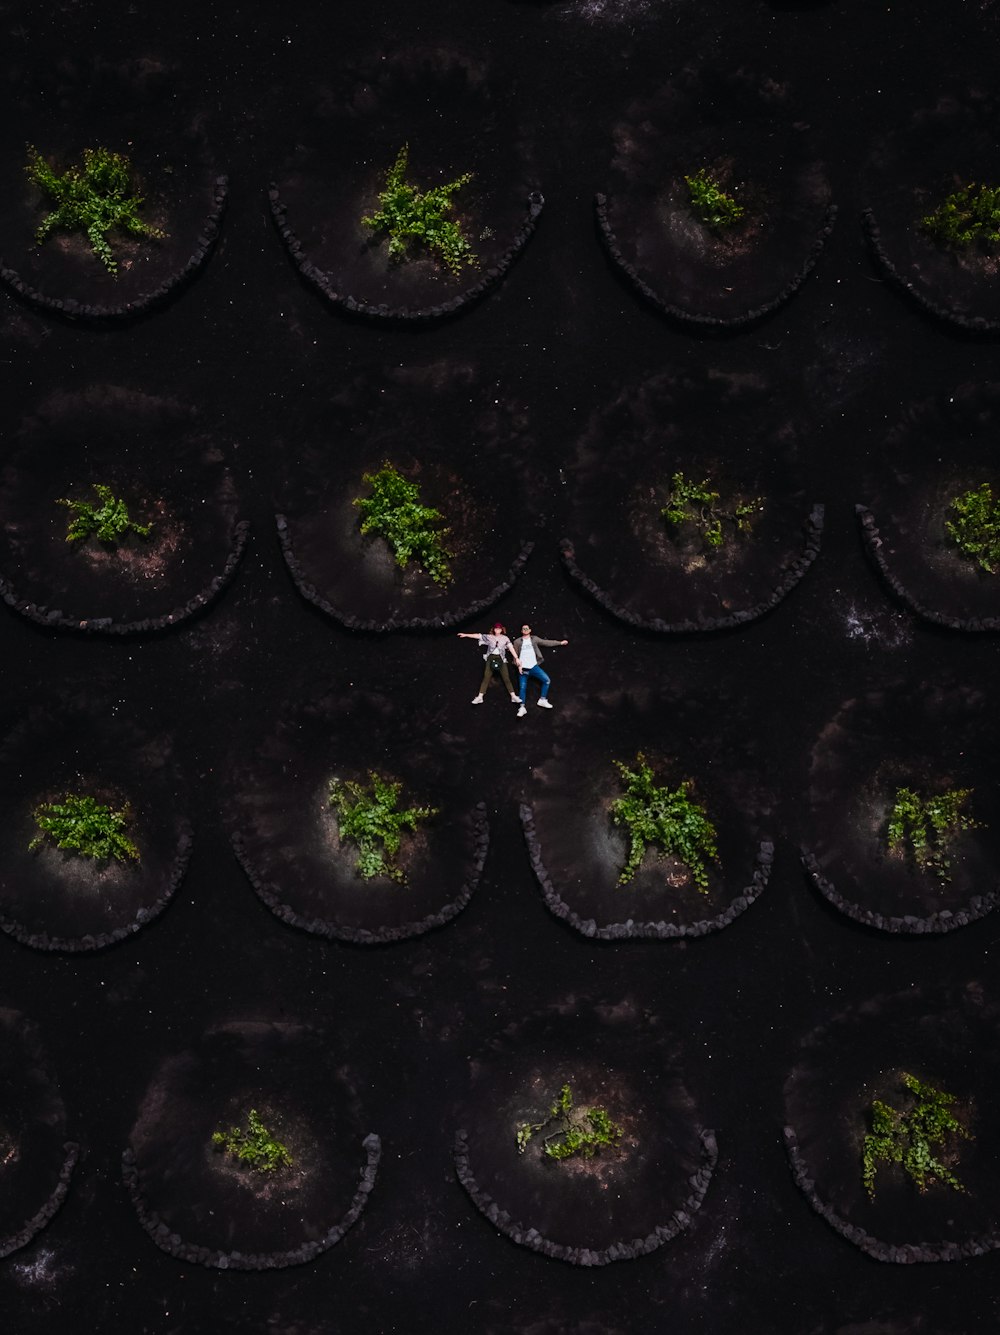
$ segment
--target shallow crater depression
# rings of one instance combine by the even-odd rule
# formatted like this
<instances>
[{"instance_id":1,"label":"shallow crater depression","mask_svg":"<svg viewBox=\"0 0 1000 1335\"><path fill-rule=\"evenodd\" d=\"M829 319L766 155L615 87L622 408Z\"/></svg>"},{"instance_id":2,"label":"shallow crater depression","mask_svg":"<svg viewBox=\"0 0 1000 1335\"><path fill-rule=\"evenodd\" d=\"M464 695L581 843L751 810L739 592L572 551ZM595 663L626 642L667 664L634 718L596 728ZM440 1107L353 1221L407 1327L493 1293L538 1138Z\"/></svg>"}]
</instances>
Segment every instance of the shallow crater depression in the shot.
<instances>
[{"instance_id":1,"label":"shallow crater depression","mask_svg":"<svg viewBox=\"0 0 1000 1335\"><path fill-rule=\"evenodd\" d=\"M478 1206L491 1216L488 1199L510 1218L496 1225L518 1242L516 1234L534 1229L539 1238L522 1239L527 1246L544 1251L538 1239L556 1244L559 1250L583 1248L605 1254L607 1260L626 1259L629 1247L659 1229L680 1231L690 1220L692 1186L689 1179L701 1173L705 1194L714 1164L714 1147L707 1153L697 1106L684 1082L680 1049L658 1020L627 1001L618 1006L596 1007L585 1019L556 1006L515 1022L469 1065L469 1087L459 1115L467 1132L467 1156L475 1184L464 1183ZM545 1130L518 1148L517 1127L542 1121L565 1083L570 1085L575 1107L602 1107L622 1133L616 1146L600 1146L592 1158L551 1159L543 1150ZM675 1220L674 1210L685 1210L685 1223ZM654 1249L646 1244L632 1254Z\"/></svg>"},{"instance_id":2,"label":"shallow crater depression","mask_svg":"<svg viewBox=\"0 0 1000 1335\"><path fill-rule=\"evenodd\" d=\"M181 621L216 597L242 551L245 525L240 523L240 501L228 458L232 449L196 411L181 403L119 386L97 384L81 393L55 393L22 422L15 447L0 475L0 572L8 602L36 621L85 630L141 629ZM148 537L131 531L114 544L93 536L70 541L66 534L75 514L61 499L101 506L97 485L108 487L115 500L124 501L132 522L151 527Z\"/></svg>"},{"instance_id":3,"label":"shallow crater depression","mask_svg":"<svg viewBox=\"0 0 1000 1335\"><path fill-rule=\"evenodd\" d=\"M193 835L183 797L183 779L175 757L173 738L150 721L118 720L109 712L107 699L87 690L36 704L8 734L0 751L0 798L10 836L0 859L0 927L22 943L44 950L88 950L110 945L141 929L165 910L185 874ZM57 846L51 837L42 837L36 849L30 846L41 834L35 813L49 803L62 803L67 795L87 796L115 811L127 808L126 834L138 850L138 859L92 858Z\"/></svg>"},{"instance_id":4,"label":"shallow crater depression","mask_svg":"<svg viewBox=\"0 0 1000 1335\"><path fill-rule=\"evenodd\" d=\"M534 462L535 440L530 419L517 399L499 399L485 372L470 362L446 364L433 362L360 376L335 396L319 417L301 425L305 439L297 441L280 486L278 523L287 562L302 593L323 610L353 629L384 630L451 626L489 607L518 579L531 551L537 524L538 465ZM373 488L362 480L378 473L387 464L418 488L419 504L440 511L441 544L447 552L448 578L436 582L417 559L400 566L389 542L377 532L361 533L362 518L355 500L370 497Z\"/></svg>"},{"instance_id":5,"label":"shallow crater depression","mask_svg":"<svg viewBox=\"0 0 1000 1335\"><path fill-rule=\"evenodd\" d=\"M488 840L485 816L466 780L464 739L441 730L441 721L433 711L403 711L385 695L357 692L348 699L339 692L289 705L272 733L257 745L255 758L238 771L228 812L237 853L262 899L280 918L320 935L368 943L399 939L444 924L466 905L477 884ZM330 805L330 780L370 785L371 773L402 785L397 808L432 807L439 813L419 823L412 834L403 833L397 864L406 877L403 885L383 874L366 879L357 872L358 848L339 838L337 817Z\"/></svg>"},{"instance_id":6,"label":"shallow crater depression","mask_svg":"<svg viewBox=\"0 0 1000 1335\"><path fill-rule=\"evenodd\" d=\"M162 1062L145 1095L130 1136L125 1174L138 1173L132 1197L148 1229L154 1214L156 1239L174 1233L186 1247L229 1255L270 1257L275 1264L293 1264L291 1258L312 1259L301 1248L324 1250L339 1219L352 1214L365 1161L365 1136L357 1076L338 1061L326 1034L295 1022L229 1021L209 1029L189 1049ZM285 1146L292 1162L263 1173L241 1162L212 1142L213 1133L237 1125L243 1127L252 1108L274 1138Z\"/></svg>"},{"instance_id":7,"label":"shallow crater depression","mask_svg":"<svg viewBox=\"0 0 1000 1335\"><path fill-rule=\"evenodd\" d=\"M763 378L736 372L711 371L706 374L660 373L641 383L626 385L606 407L595 413L578 442L561 522L573 555L569 573L596 586L592 596L617 615L652 630L709 630L764 614L802 578L819 549L823 513L808 494L807 434ZM718 493L722 542L713 548L696 523L669 524L664 514L678 473L685 482ZM749 508L742 529L734 516L737 506Z\"/></svg>"},{"instance_id":8,"label":"shallow crater depression","mask_svg":"<svg viewBox=\"0 0 1000 1335\"><path fill-rule=\"evenodd\" d=\"M814 264L835 216L825 169L806 126L797 113L789 85L742 68L734 76L687 67L675 82L632 104L614 131L614 152L606 195L598 195L598 220L613 260L649 301L671 317L707 326L736 326L761 318L793 295ZM694 215L685 178L704 170L743 210L743 216L726 229L707 226Z\"/></svg>"},{"instance_id":9,"label":"shallow crater depression","mask_svg":"<svg viewBox=\"0 0 1000 1335\"><path fill-rule=\"evenodd\" d=\"M0 201L0 264L5 282L29 300L66 315L129 318L164 301L205 263L215 242L226 186L208 136L208 119L179 65L149 55L118 60L77 50L63 60L18 65L11 90L17 110L0 133L0 156L6 179L21 182ZM25 175L26 137L58 173L82 164L83 149L103 147L130 157L137 194L143 197L139 218L166 234L160 238L137 238L115 229L107 237L119 267L110 274L82 232L55 230L39 246L34 232L54 205Z\"/></svg>"},{"instance_id":10,"label":"shallow crater depression","mask_svg":"<svg viewBox=\"0 0 1000 1335\"><path fill-rule=\"evenodd\" d=\"M314 88L294 148L277 176L281 227L285 216L308 260L322 272L326 294L345 310L387 318L439 313L444 304L454 310L483 294L480 285L497 282L526 238L530 196L540 203L531 143L521 123L517 101L486 61L449 46L398 47L359 65L341 67L332 81ZM455 274L425 248L409 243L405 260L390 258L386 234L364 226L361 218L374 215L390 169L405 146L410 154L406 180L423 191L471 173L473 178L452 197L453 206L446 216L459 223L477 258Z\"/></svg>"},{"instance_id":11,"label":"shallow crater depression","mask_svg":"<svg viewBox=\"0 0 1000 1335\"><path fill-rule=\"evenodd\" d=\"M845 902L841 910L888 930L918 931L917 922L938 931L963 924L954 915L980 916L997 902L999 888L997 870L998 826L992 786L976 782L995 750L995 731L986 696L947 679L930 685L896 680L844 702L813 747L809 791L810 810L806 848L816 870ZM911 840L895 851L889 847L889 822L899 794L905 789L926 800L951 790L972 790L960 813L976 822L976 828L957 831L943 851L948 863L945 875L917 864ZM930 831L931 851L942 847L939 839Z\"/></svg>"}]
</instances>

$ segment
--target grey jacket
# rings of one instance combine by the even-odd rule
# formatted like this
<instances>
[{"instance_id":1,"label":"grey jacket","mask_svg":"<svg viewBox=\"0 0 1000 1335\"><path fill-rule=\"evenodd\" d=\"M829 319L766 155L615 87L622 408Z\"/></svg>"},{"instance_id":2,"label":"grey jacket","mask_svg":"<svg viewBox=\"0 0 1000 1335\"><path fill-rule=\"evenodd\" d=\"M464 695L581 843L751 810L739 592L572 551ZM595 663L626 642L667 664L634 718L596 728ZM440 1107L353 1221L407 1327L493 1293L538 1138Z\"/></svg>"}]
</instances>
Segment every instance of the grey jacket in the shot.
<instances>
[{"instance_id":1,"label":"grey jacket","mask_svg":"<svg viewBox=\"0 0 1000 1335\"><path fill-rule=\"evenodd\" d=\"M550 647L554 647L560 645L561 641L550 639L545 639L531 634L530 639L534 647L537 661L539 665L544 661L544 657L541 651L541 646ZM524 636L518 636L513 642L515 652L519 659Z\"/></svg>"}]
</instances>

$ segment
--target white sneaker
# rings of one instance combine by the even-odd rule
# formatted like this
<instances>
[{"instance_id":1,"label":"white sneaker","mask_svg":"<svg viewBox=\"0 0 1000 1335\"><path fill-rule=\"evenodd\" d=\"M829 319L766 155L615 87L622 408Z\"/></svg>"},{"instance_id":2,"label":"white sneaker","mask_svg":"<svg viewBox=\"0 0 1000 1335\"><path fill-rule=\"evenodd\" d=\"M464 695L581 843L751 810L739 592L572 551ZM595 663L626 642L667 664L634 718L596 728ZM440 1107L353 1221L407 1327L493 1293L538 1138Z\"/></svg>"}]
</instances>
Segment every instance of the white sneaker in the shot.
<instances>
[{"instance_id":1,"label":"white sneaker","mask_svg":"<svg viewBox=\"0 0 1000 1335\"><path fill-rule=\"evenodd\" d=\"M510 696L511 702L520 703L520 697L516 694L512 692Z\"/></svg>"},{"instance_id":2,"label":"white sneaker","mask_svg":"<svg viewBox=\"0 0 1000 1335\"><path fill-rule=\"evenodd\" d=\"M538 707L549 709L553 708L550 702L546 699L540 698L537 702Z\"/></svg>"},{"instance_id":3,"label":"white sneaker","mask_svg":"<svg viewBox=\"0 0 1000 1335\"><path fill-rule=\"evenodd\" d=\"M522 717L527 714L527 710L525 705L521 704L517 712L517 717Z\"/></svg>"},{"instance_id":4,"label":"white sneaker","mask_svg":"<svg viewBox=\"0 0 1000 1335\"><path fill-rule=\"evenodd\" d=\"M482 694L479 694L470 702L474 705L479 705L484 702L484 698Z\"/></svg>"}]
</instances>

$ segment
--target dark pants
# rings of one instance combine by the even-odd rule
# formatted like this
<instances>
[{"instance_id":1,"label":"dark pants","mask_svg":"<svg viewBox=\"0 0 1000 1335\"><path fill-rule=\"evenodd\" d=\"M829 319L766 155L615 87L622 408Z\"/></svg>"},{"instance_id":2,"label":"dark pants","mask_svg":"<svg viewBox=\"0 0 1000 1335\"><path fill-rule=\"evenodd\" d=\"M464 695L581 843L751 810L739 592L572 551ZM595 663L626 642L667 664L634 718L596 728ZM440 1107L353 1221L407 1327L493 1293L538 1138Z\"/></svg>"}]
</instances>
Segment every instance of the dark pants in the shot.
<instances>
[{"instance_id":1,"label":"dark pants","mask_svg":"<svg viewBox=\"0 0 1000 1335\"><path fill-rule=\"evenodd\" d=\"M484 676L480 687L479 694L484 695L498 671L508 694L514 694L505 657L497 655L489 655L485 661L485 667Z\"/></svg>"}]
</instances>

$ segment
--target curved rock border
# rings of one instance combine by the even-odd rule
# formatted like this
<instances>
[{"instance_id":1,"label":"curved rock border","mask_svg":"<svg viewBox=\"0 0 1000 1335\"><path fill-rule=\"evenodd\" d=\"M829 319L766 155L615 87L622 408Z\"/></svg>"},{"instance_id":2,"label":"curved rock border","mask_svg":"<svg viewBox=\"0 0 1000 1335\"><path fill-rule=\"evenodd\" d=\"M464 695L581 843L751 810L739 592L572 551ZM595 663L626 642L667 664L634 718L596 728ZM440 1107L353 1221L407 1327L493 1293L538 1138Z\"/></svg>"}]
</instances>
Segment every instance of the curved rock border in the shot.
<instances>
[{"instance_id":1,"label":"curved rock border","mask_svg":"<svg viewBox=\"0 0 1000 1335\"><path fill-rule=\"evenodd\" d=\"M129 1147L122 1155L122 1176L140 1223L157 1247L179 1260L199 1264L211 1269L242 1271L261 1271L286 1268L310 1262L342 1240L364 1210L368 1196L375 1184L381 1153L381 1140L377 1134L369 1133L362 1142L368 1160L361 1173L357 1190L345 1215L319 1238L283 1252L263 1253L223 1252L185 1241L147 1207L141 1189L134 1151Z\"/></svg>"},{"instance_id":2,"label":"curved rock border","mask_svg":"<svg viewBox=\"0 0 1000 1335\"><path fill-rule=\"evenodd\" d=\"M911 595L891 571L883 551L883 543L873 512L864 505L855 505L867 554L887 588L907 609L926 621L949 629L972 633L1000 631L1000 617L970 618L957 618L927 607Z\"/></svg>"},{"instance_id":3,"label":"curved rock border","mask_svg":"<svg viewBox=\"0 0 1000 1335\"><path fill-rule=\"evenodd\" d=\"M803 578L817 557L821 547L825 513L824 505L815 503L804 526L803 552L790 564L785 575L768 598L750 608L714 618L668 623L659 618L646 619L617 605L576 563L574 543L566 537L559 541L564 568L596 603L617 618L637 628L662 634L683 634L731 629L761 618L777 607Z\"/></svg>"},{"instance_id":4,"label":"curved rock border","mask_svg":"<svg viewBox=\"0 0 1000 1335\"><path fill-rule=\"evenodd\" d=\"M59 1174L58 1183L46 1202L32 1218L16 1233L0 1239L0 1259L4 1258L27 1245L37 1234L49 1224L61 1207L67 1195L79 1154L79 1146L73 1142L66 1142L63 1147L65 1152L65 1158Z\"/></svg>"},{"instance_id":5,"label":"curved rock border","mask_svg":"<svg viewBox=\"0 0 1000 1335\"><path fill-rule=\"evenodd\" d=\"M608 217L608 197L601 192L595 195L595 209L598 232L610 258L640 296L662 314L675 321L705 329L734 329L746 326L765 318L790 300L803 284L815 266L835 225L839 207L834 204L827 205L822 226L814 239L805 263L797 275L769 302L732 317L716 317L689 312L670 304L647 283L636 268L625 260Z\"/></svg>"},{"instance_id":6,"label":"curved rock border","mask_svg":"<svg viewBox=\"0 0 1000 1335\"><path fill-rule=\"evenodd\" d=\"M992 912L1000 901L1000 888L984 895L971 898L967 907L960 910L943 910L921 918L911 915L885 916L847 899L837 891L835 886L823 876L815 856L804 847L801 851L802 865L820 894L836 909L853 920L883 932L901 935L918 934L941 934L956 930L982 918Z\"/></svg>"},{"instance_id":7,"label":"curved rock border","mask_svg":"<svg viewBox=\"0 0 1000 1335\"><path fill-rule=\"evenodd\" d=\"M630 918L623 922L598 926L594 919L582 919L562 899L553 885L542 860L540 843L535 832L533 806L521 803L519 813L532 868L539 883L546 906L552 914L586 937L600 940L697 938L722 930L743 914L764 891L768 883L774 855L774 844L766 840L759 843L751 884L714 918L688 923L636 922Z\"/></svg>"},{"instance_id":8,"label":"curved rock border","mask_svg":"<svg viewBox=\"0 0 1000 1335\"><path fill-rule=\"evenodd\" d=\"M44 933L31 933L15 920L0 916L0 930L24 945L36 950L47 952L83 953L104 949L117 943L136 933L160 916L169 905L186 874L193 846L193 829L186 820L182 826L168 888L148 907L140 908L131 922L111 932L85 935L79 938L51 937Z\"/></svg>"},{"instance_id":9,"label":"curved rock border","mask_svg":"<svg viewBox=\"0 0 1000 1335\"><path fill-rule=\"evenodd\" d=\"M473 287L445 303L416 310L405 307L390 307L386 304L372 305L336 291L327 274L309 260L300 241L286 221L286 206L282 204L277 185L271 181L268 191L269 205L275 225L300 276L334 307L353 316L375 321L411 325L449 318L470 307L485 296L507 273L533 234L544 205L544 196L538 192L530 192L525 220L510 246L499 259Z\"/></svg>"},{"instance_id":10,"label":"curved rock border","mask_svg":"<svg viewBox=\"0 0 1000 1335\"><path fill-rule=\"evenodd\" d=\"M101 322L134 318L167 303L180 289L191 281L208 260L217 242L228 197L228 175L215 177L213 205L203 224L194 253L184 266L152 292L117 306L95 306L70 299L60 300L48 296L24 282L15 270L5 266L0 257L0 278L18 298L46 312L79 322Z\"/></svg>"},{"instance_id":11,"label":"curved rock border","mask_svg":"<svg viewBox=\"0 0 1000 1335\"><path fill-rule=\"evenodd\" d=\"M468 1132L457 1130L454 1147L454 1161L457 1178L476 1206L498 1230L517 1244L551 1257L584 1267L604 1266L616 1261L633 1259L655 1251L691 1225L693 1216L701 1208L716 1166L718 1153L714 1131L701 1129L702 1165L688 1180L692 1190L682 1209L675 1209L669 1223L658 1226L646 1236L613 1243L601 1250L569 1246L555 1242L516 1222L478 1184L471 1166L468 1145Z\"/></svg>"},{"instance_id":12,"label":"curved rock border","mask_svg":"<svg viewBox=\"0 0 1000 1335\"><path fill-rule=\"evenodd\" d=\"M926 313L937 319L972 333L987 334L1000 332L1000 320L992 320L979 316L965 316L939 305L920 291L897 267L889 257L881 242L881 232L871 208L866 208L862 215L864 227L872 251L882 269L893 285L907 296Z\"/></svg>"},{"instance_id":13,"label":"curved rock border","mask_svg":"<svg viewBox=\"0 0 1000 1335\"><path fill-rule=\"evenodd\" d=\"M238 521L233 528L230 553L220 575L214 577L206 587L186 603L163 616L126 622L115 622L111 617L76 619L65 616L61 609L52 610L20 597L7 580L0 574L0 599L14 611L47 629L70 630L84 633L123 636L161 631L185 622L214 603L233 580L244 555L250 526L249 521Z\"/></svg>"},{"instance_id":14,"label":"curved rock border","mask_svg":"<svg viewBox=\"0 0 1000 1335\"><path fill-rule=\"evenodd\" d=\"M307 581L295 556L292 538L286 517L277 513L275 517L282 554L294 584L302 597L349 630L380 633L389 633L402 630L417 630L447 628L463 622L492 606L510 591L519 578L535 546L533 541L523 542L516 558L507 572L503 582L495 586L486 597L458 611L432 618L420 617L382 622L367 621L352 616L338 609L320 595L315 586Z\"/></svg>"},{"instance_id":15,"label":"curved rock border","mask_svg":"<svg viewBox=\"0 0 1000 1335\"><path fill-rule=\"evenodd\" d=\"M257 873L249 859L243 838L238 832L230 838L233 851L258 897L271 912L283 922L314 935L359 945L381 945L419 936L448 923L466 908L478 886L489 847L489 825L484 801L476 804L474 819L475 858L472 874L455 899L446 904L439 910L421 919L394 927L385 927L372 930L352 927L330 920L308 917L298 913L281 899L279 890Z\"/></svg>"},{"instance_id":16,"label":"curved rock border","mask_svg":"<svg viewBox=\"0 0 1000 1335\"><path fill-rule=\"evenodd\" d=\"M839 1215L821 1199L812 1180L808 1175L798 1144L795 1128L784 1126L785 1146L794 1180L813 1208L833 1229L874 1259L882 1262L900 1264L947 1262L985 1254L1000 1248L1000 1234L988 1234L960 1243L890 1245L881 1241Z\"/></svg>"}]
</instances>

